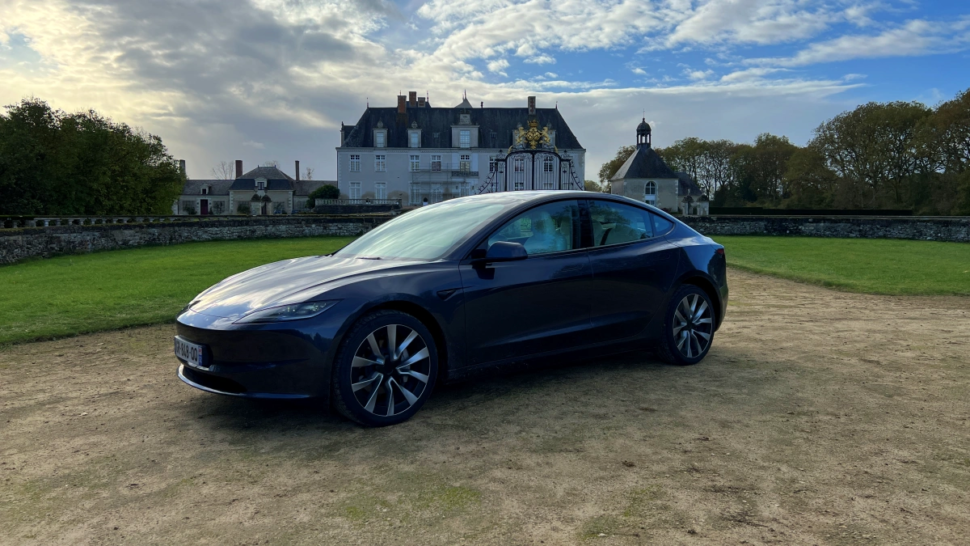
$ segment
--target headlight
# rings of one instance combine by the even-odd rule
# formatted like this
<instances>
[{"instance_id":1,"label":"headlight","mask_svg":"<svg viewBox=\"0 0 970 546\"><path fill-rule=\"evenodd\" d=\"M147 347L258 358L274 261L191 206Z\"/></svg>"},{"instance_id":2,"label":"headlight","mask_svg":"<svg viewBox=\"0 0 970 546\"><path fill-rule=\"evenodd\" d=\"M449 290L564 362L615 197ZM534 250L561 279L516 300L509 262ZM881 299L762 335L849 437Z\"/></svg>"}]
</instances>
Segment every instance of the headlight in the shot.
<instances>
[{"instance_id":1,"label":"headlight","mask_svg":"<svg viewBox=\"0 0 970 546\"><path fill-rule=\"evenodd\" d=\"M272 322L298 320L310 318L319 315L337 303L334 301L323 301L319 302L308 302L282 305L261 309L248 314L235 321L236 324L243 323Z\"/></svg>"}]
</instances>

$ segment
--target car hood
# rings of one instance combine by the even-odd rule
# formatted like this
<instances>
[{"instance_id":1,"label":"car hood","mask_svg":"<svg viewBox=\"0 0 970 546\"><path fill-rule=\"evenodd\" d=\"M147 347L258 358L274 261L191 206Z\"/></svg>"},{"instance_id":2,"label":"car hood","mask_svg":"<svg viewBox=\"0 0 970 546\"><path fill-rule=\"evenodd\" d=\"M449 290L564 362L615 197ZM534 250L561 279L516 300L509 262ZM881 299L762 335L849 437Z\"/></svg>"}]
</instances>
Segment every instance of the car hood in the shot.
<instances>
[{"instance_id":1,"label":"car hood","mask_svg":"<svg viewBox=\"0 0 970 546\"><path fill-rule=\"evenodd\" d=\"M305 301L327 290L326 285L347 277L403 267L406 262L330 256L313 256L276 262L245 271L224 280L198 295L189 306L193 312L224 318L236 318L253 311L274 305Z\"/></svg>"}]
</instances>

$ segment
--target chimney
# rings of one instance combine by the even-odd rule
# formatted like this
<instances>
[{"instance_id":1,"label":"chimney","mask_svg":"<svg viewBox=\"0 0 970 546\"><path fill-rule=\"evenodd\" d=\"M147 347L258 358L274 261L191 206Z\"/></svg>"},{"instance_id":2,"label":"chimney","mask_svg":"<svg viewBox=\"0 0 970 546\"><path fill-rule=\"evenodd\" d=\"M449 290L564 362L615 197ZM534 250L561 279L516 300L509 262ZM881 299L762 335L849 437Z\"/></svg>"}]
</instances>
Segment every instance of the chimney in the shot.
<instances>
[{"instance_id":1,"label":"chimney","mask_svg":"<svg viewBox=\"0 0 970 546\"><path fill-rule=\"evenodd\" d=\"M536 114L536 97L534 96L529 96L528 99L528 113L530 116Z\"/></svg>"},{"instance_id":2,"label":"chimney","mask_svg":"<svg viewBox=\"0 0 970 546\"><path fill-rule=\"evenodd\" d=\"M425 97L419 97L418 100L418 106L421 107L425 107L426 105L426 101Z\"/></svg>"},{"instance_id":3,"label":"chimney","mask_svg":"<svg viewBox=\"0 0 970 546\"><path fill-rule=\"evenodd\" d=\"M406 113L406 96L402 95L398 95L398 108L397 110L398 114L402 114Z\"/></svg>"},{"instance_id":4,"label":"chimney","mask_svg":"<svg viewBox=\"0 0 970 546\"><path fill-rule=\"evenodd\" d=\"M417 96L416 91L409 91L408 101L408 105L411 107L416 107L417 105Z\"/></svg>"},{"instance_id":5,"label":"chimney","mask_svg":"<svg viewBox=\"0 0 970 546\"><path fill-rule=\"evenodd\" d=\"M483 100L480 104L480 107L483 108L484 108L484 104Z\"/></svg>"},{"instance_id":6,"label":"chimney","mask_svg":"<svg viewBox=\"0 0 970 546\"><path fill-rule=\"evenodd\" d=\"M296 172L295 179L296 181L300 181L300 164L299 160L295 160L295 174Z\"/></svg>"},{"instance_id":7,"label":"chimney","mask_svg":"<svg viewBox=\"0 0 970 546\"><path fill-rule=\"evenodd\" d=\"M241 160L235 160L235 168L236 178L238 178L242 177L243 173L243 161Z\"/></svg>"},{"instance_id":8,"label":"chimney","mask_svg":"<svg viewBox=\"0 0 970 546\"><path fill-rule=\"evenodd\" d=\"M180 172L184 175L186 175L186 160L180 158L179 162L179 166Z\"/></svg>"}]
</instances>

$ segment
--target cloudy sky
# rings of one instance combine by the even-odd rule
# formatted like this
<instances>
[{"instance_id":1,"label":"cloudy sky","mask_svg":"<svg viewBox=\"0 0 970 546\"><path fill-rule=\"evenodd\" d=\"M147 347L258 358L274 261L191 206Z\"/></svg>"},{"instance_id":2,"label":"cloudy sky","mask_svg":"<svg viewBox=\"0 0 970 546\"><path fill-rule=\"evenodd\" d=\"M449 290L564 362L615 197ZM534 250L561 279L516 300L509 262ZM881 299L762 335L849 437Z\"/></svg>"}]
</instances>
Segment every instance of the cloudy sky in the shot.
<instances>
[{"instance_id":1,"label":"cloudy sky","mask_svg":"<svg viewBox=\"0 0 970 546\"><path fill-rule=\"evenodd\" d=\"M588 152L588 179L621 145L633 143L642 112L653 125L655 145L664 146L687 136L751 141L761 132L783 134L803 145L819 122L866 101L917 100L933 105L970 85L970 4L964 0L151 0L0 0L0 101L7 105L33 95L67 111L89 108L161 136L175 157L187 159L190 177L206 178L221 160L243 159L248 167L273 159L292 172L293 159L314 168L316 179L334 179L339 124L356 122L366 105L394 106L397 93L416 90L435 106L458 105L465 89L473 105L524 106L528 95L537 95L539 106L558 106Z\"/></svg>"}]
</instances>

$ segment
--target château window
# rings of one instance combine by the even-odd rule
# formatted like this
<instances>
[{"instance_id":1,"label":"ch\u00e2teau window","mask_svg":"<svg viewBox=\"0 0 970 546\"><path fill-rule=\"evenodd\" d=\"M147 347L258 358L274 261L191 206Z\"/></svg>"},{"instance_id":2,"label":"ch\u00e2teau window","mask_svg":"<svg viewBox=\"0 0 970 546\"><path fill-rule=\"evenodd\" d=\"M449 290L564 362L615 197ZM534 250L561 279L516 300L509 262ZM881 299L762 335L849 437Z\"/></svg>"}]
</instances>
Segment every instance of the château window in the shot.
<instances>
[{"instance_id":1,"label":"ch\u00e2teau window","mask_svg":"<svg viewBox=\"0 0 970 546\"><path fill-rule=\"evenodd\" d=\"M431 155L431 172L440 172L442 167L441 155Z\"/></svg>"},{"instance_id":2,"label":"ch\u00e2teau window","mask_svg":"<svg viewBox=\"0 0 970 546\"><path fill-rule=\"evenodd\" d=\"M420 133L416 131L409 132L409 144L411 148L420 148Z\"/></svg>"},{"instance_id":3,"label":"ch\u00e2teau window","mask_svg":"<svg viewBox=\"0 0 970 546\"><path fill-rule=\"evenodd\" d=\"M645 195L650 196L655 196L657 192L656 182L652 181L648 181L645 186Z\"/></svg>"},{"instance_id":4,"label":"ch\u00e2teau window","mask_svg":"<svg viewBox=\"0 0 970 546\"><path fill-rule=\"evenodd\" d=\"M350 182L350 190L349 199L361 199L361 182Z\"/></svg>"},{"instance_id":5,"label":"ch\u00e2teau window","mask_svg":"<svg viewBox=\"0 0 970 546\"><path fill-rule=\"evenodd\" d=\"M462 154L460 157L460 163L459 168L462 173L467 173L471 171L471 166L470 155L466 154Z\"/></svg>"},{"instance_id":6,"label":"ch\u00e2teau window","mask_svg":"<svg viewBox=\"0 0 970 546\"><path fill-rule=\"evenodd\" d=\"M460 148L470 148L470 130L462 130L459 132L460 142Z\"/></svg>"},{"instance_id":7,"label":"ch\u00e2teau window","mask_svg":"<svg viewBox=\"0 0 970 546\"><path fill-rule=\"evenodd\" d=\"M386 171L386 155L381 154L377 154L375 157L375 172L382 172Z\"/></svg>"},{"instance_id":8,"label":"ch\u00e2teau window","mask_svg":"<svg viewBox=\"0 0 970 546\"><path fill-rule=\"evenodd\" d=\"M375 183L375 194L377 199L387 199L386 192L386 183Z\"/></svg>"},{"instance_id":9,"label":"ch\u00e2teau window","mask_svg":"<svg viewBox=\"0 0 970 546\"><path fill-rule=\"evenodd\" d=\"M258 181L257 184L257 190L264 190L264 182L262 181Z\"/></svg>"},{"instance_id":10,"label":"ch\u00e2teau window","mask_svg":"<svg viewBox=\"0 0 970 546\"><path fill-rule=\"evenodd\" d=\"M552 173L554 170L554 162L552 157L543 157L543 173Z\"/></svg>"},{"instance_id":11,"label":"ch\u00e2teau window","mask_svg":"<svg viewBox=\"0 0 970 546\"><path fill-rule=\"evenodd\" d=\"M420 166L420 155L410 155L410 159L409 163L411 172L415 172L419 170Z\"/></svg>"},{"instance_id":12,"label":"ch\u00e2teau window","mask_svg":"<svg viewBox=\"0 0 970 546\"><path fill-rule=\"evenodd\" d=\"M382 131L376 131L375 134L375 147L382 148L386 147L386 133Z\"/></svg>"},{"instance_id":13,"label":"ch\u00e2teau window","mask_svg":"<svg viewBox=\"0 0 970 546\"><path fill-rule=\"evenodd\" d=\"M497 172L498 168L498 161L495 156L491 156L489 160L489 171L490 173Z\"/></svg>"},{"instance_id":14,"label":"ch\u00e2teau window","mask_svg":"<svg viewBox=\"0 0 970 546\"><path fill-rule=\"evenodd\" d=\"M360 156L359 154L350 155L350 172L360 172L361 165Z\"/></svg>"}]
</instances>

